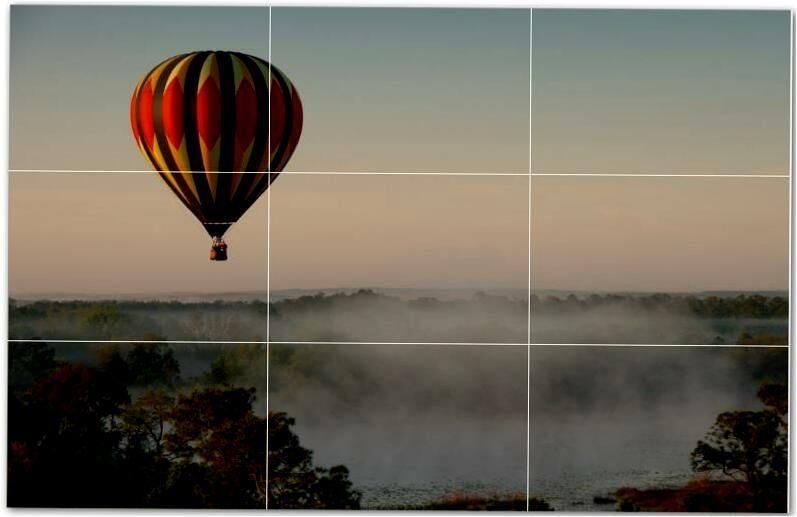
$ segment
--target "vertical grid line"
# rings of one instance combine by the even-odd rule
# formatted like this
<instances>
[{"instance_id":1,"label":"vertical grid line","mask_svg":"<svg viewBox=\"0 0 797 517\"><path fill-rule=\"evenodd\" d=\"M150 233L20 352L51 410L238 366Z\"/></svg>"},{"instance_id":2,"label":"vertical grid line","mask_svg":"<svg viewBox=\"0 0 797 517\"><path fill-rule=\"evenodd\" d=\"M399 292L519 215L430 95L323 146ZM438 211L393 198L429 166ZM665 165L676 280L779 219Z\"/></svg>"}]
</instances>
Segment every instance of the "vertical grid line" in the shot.
<instances>
[{"instance_id":1,"label":"vertical grid line","mask_svg":"<svg viewBox=\"0 0 797 517\"><path fill-rule=\"evenodd\" d=\"M788 366L786 374L786 405L788 412L792 414L791 401L792 379L793 369L791 349L793 345L791 328L794 323L794 313L792 295L793 290L792 283L794 279L792 272L792 262L793 258L792 247L792 237L794 216L793 207L794 148L794 10L789 10L789 17L789 139L787 143L789 147L789 313L786 343L788 346L787 350ZM790 512L792 508L791 495L792 466L794 459L791 449L791 443L792 425L786 430L786 452L788 461L786 471L786 511Z\"/></svg>"},{"instance_id":2,"label":"vertical grid line","mask_svg":"<svg viewBox=\"0 0 797 517\"><path fill-rule=\"evenodd\" d=\"M529 8L529 95L528 99L529 105L528 140L528 248L527 252L528 262L528 272L527 279L528 283L527 296L527 392L526 463L526 510L528 513L530 504L531 438L531 284L531 275L532 231L531 227L532 215L532 198L531 194L532 190L532 98L533 54L533 8Z\"/></svg>"},{"instance_id":3,"label":"vertical grid line","mask_svg":"<svg viewBox=\"0 0 797 517\"><path fill-rule=\"evenodd\" d=\"M267 210L266 230L267 234L266 277L266 299L267 297L265 368L266 376L266 506L268 511L269 493L269 474L270 466L269 457L270 449L269 445L270 419L270 306L271 299L270 290L271 230L271 186L272 182L271 171L271 121L272 53L271 49L272 11L271 5L268 5L268 34L267 41L268 47L267 51L268 59L268 111L267 150L268 154L267 163L268 184L266 192Z\"/></svg>"}]
</instances>

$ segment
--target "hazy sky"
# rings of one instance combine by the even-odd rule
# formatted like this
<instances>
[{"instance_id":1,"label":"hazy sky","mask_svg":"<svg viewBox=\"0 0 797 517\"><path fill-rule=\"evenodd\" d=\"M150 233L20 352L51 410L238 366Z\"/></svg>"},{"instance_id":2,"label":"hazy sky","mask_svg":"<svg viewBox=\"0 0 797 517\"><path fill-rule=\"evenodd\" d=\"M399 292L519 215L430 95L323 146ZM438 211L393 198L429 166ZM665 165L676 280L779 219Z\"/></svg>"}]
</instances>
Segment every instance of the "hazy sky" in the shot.
<instances>
[{"instance_id":1,"label":"hazy sky","mask_svg":"<svg viewBox=\"0 0 797 517\"><path fill-rule=\"evenodd\" d=\"M305 125L301 141L288 170L315 171L493 171L528 172L528 146L529 10L437 9L273 8L272 60L295 84L304 103ZM142 75L164 59L185 51L204 49L236 50L268 58L268 9L255 7L95 7L13 6L11 24L11 169L150 170L129 135L128 108L133 88Z\"/></svg>"},{"instance_id":2,"label":"hazy sky","mask_svg":"<svg viewBox=\"0 0 797 517\"><path fill-rule=\"evenodd\" d=\"M151 170L134 143L130 132L129 105L134 87L144 74L165 59L183 52L207 49L236 50L264 57L268 56L268 9L256 7L120 7L98 6L15 6L11 8L10 99L10 168L15 169Z\"/></svg>"},{"instance_id":3,"label":"hazy sky","mask_svg":"<svg viewBox=\"0 0 797 517\"><path fill-rule=\"evenodd\" d=\"M528 177L500 176L286 176L278 179L272 189L271 231L272 287L276 289L299 287L376 286L470 288L505 288L528 289Z\"/></svg>"},{"instance_id":4,"label":"hazy sky","mask_svg":"<svg viewBox=\"0 0 797 517\"><path fill-rule=\"evenodd\" d=\"M472 9L274 8L272 12L272 61L293 79L301 94L307 114L301 147L287 169L297 171L528 172L530 21L529 10Z\"/></svg>"},{"instance_id":5,"label":"hazy sky","mask_svg":"<svg viewBox=\"0 0 797 517\"><path fill-rule=\"evenodd\" d=\"M532 153L535 172L649 172L788 173L788 15L782 12L570 11L534 10ZM529 172L529 14L528 10L452 9L273 8L271 59L297 84L305 109L305 130L288 171ZM272 186L272 288L377 286L400 287L526 288L528 280L528 178L520 176L310 176L285 174ZM532 284L539 289L638 290L787 289L787 179L533 178ZM137 79L164 58L191 49L231 49L268 57L268 10L264 8L98 7L13 6L11 24L11 169L150 170L129 135L128 102ZM14 294L265 290L266 283L267 204L264 195L228 234L231 261L213 264L206 258L209 241L203 229L154 174L91 173L35 174L13 173L10 184L10 291Z\"/></svg>"},{"instance_id":6,"label":"hazy sky","mask_svg":"<svg viewBox=\"0 0 797 517\"><path fill-rule=\"evenodd\" d=\"M533 24L533 102L532 132L534 172L713 173L788 173L789 107L790 17L788 11L535 10Z\"/></svg>"},{"instance_id":7,"label":"hazy sky","mask_svg":"<svg viewBox=\"0 0 797 517\"><path fill-rule=\"evenodd\" d=\"M659 291L732 290L786 290L788 286L788 179L774 178L614 178L534 177L532 193L532 282L535 289L626 290Z\"/></svg>"},{"instance_id":8,"label":"hazy sky","mask_svg":"<svg viewBox=\"0 0 797 517\"><path fill-rule=\"evenodd\" d=\"M9 290L12 295L44 293L86 293L97 294L116 293L215 292L266 289L267 207L265 196L254 205L225 236L230 248L228 262L212 262L208 259L210 240L203 227L154 174L71 173L59 174L13 173L10 180L9 199Z\"/></svg>"}]
</instances>

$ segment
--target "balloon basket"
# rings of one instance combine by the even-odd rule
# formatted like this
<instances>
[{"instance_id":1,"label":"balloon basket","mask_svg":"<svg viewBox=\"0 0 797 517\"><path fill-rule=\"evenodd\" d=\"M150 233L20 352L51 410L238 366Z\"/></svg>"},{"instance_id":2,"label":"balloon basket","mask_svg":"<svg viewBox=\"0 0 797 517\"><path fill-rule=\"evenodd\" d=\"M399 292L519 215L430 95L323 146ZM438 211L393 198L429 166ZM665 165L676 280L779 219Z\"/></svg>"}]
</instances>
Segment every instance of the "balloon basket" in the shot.
<instances>
[{"instance_id":1,"label":"balloon basket","mask_svg":"<svg viewBox=\"0 0 797 517\"><path fill-rule=\"evenodd\" d=\"M227 256L227 244L222 241L220 242L214 242L211 248L210 253L210 261L226 261L228 257Z\"/></svg>"}]
</instances>

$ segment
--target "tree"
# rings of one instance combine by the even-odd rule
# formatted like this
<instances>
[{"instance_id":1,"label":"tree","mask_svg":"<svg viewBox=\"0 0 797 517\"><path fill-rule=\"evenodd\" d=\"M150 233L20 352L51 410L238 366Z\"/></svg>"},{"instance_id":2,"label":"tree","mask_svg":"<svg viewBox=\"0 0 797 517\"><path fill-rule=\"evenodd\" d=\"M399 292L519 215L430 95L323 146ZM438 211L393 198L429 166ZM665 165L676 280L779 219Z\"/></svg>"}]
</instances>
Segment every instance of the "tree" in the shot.
<instances>
[{"instance_id":1,"label":"tree","mask_svg":"<svg viewBox=\"0 0 797 517\"><path fill-rule=\"evenodd\" d=\"M117 474L121 471L118 453L119 434L112 429L110 422L120 406L127 401L127 392L122 388L111 386L94 370L82 364L63 364L32 385L21 404L13 404L14 412L10 417L14 438L10 444L9 471L9 501L11 505L36 506L89 506L125 505L125 486L116 482Z\"/></svg>"},{"instance_id":2,"label":"tree","mask_svg":"<svg viewBox=\"0 0 797 517\"><path fill-rule=\"evenodd\" d=\"M127 355L127 359L132 377L132 384L142 386L158 386L174 388L179 381L180 369L178 362L171 347L164 343L152 342L154 343L136 343Z\"/></svg>"},{"instance_id":3,"label":"tree","mask_svg":"<svg viewBox=\"0 0 797 517\"><path fill-rule=\"evenodd\" d=\"M349 472L344 466L334 466L328 470L312 466L312 451L301 446L298 438L291 429L296 421L284 413L273 412L269 414L268 493L269 508L284 509L359 509L361 494L352 488L352 484L348 478Z\"/></svg>"},{"instance_id":4,"label":"tree","mask_svg":"<svg viewBox=\"0 0 797 517\"><path fill-rule=\"evenodd\" d=\"M96 365L55 361L52 348L40 343L11 344L9 353L10 367L8 470L8 501L11 506L77 507L265 508L267 502L275 507L290 507L291 501L306 501L304 508L357 508L360 495L352 489L347 468L338 466L328 470L313 466L311 452L302 447L288 426L294 422L281 412L273 422L253 411L256 390L215 385L192 389L179 381L179 367L169 347L155 342L127 349L116 346L99 347ZM281 498L273 498L267 487L268 465L283 465L294 483L282 486ZM233 370L225 366L224 383L232 383ZM269 445L268 428L276 426L276 440Z\"/></svg>"},{"instance_id":5,"label":"tree","mask_svg":"<svg viewBox=\"0 0 797 517\"><path fill-rule=\"evenodd\" d=\"M122 430L130 448L135 447L145 451L152 452L157 458L161 458L163 454L164 433L173 408L174 398L161 391L147 391L122 410Z\"/></svg>"},{"instance_id":6,"label":"tree","mask_svg":"<svg viewBox=\"0 0 797 517\"><path fill-rule=\"evenodd\" d=\"M786 478L787 472L787 389L781 385L764 384L757 395L766 407L761 411L736 411L720 413L704 440L700 440L691 454L692 470L710 475L715 474L744 484L749 487L754 499L753 503L754 511L785 511Z\"/></svg>"},{"instance_id":7,"label":"tree","mask_svg":"<svg viewBox=\"0 0 797 517\"><path fill-rule=\"evenodd\" d=\"M9 342L9 388L11 392L18 394L32 384L35 380L47 376L56 366L54 349L45 342Z\"/></svg>"},{"instance_id":8,"label":"tree","mask_svg":"<svg viewBox=\"0 0 797 517\"><path fill-rule=\"evenodd\" d=\"M89 305L82 311L81 318L82 327L88 334L103 337L108 337L114 335L128 318L126 314L121 311L117 304L108 302L99 302Z\"/></svg>"},{"instance_id":9,"label":"tree","mask_svg":"<svg viewBox=\"0 0 797 517\"><path fill-rule=\"evenodd\" d=\"M232 389L208 388L179 396L171 412L171 429L165 438L166 449L179 464L196 463L206 467L213 488L211 504L215 507L254 508L265 506L265 494L259 487L259 480L265 477L266 442L265 421L253 414L252 407L255 390L238 388Z\"/></svg>"}]
</instances>

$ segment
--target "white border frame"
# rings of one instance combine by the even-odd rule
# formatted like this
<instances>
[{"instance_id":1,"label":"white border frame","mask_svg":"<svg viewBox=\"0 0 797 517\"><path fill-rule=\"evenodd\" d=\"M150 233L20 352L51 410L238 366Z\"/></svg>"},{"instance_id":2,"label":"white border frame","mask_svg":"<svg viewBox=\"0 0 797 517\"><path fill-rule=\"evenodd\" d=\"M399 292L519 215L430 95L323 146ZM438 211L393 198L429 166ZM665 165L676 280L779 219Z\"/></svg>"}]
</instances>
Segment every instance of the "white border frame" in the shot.
<instances>
[{"instance_id":1,"label":"white border frame","mask_svg":"<svg viewBox=\"0 0 797 517\"><path fill-rule=\"evenodd\" d=\"M136 2L107 0L101 2L37 1L17 0L14 4L27 5L47 4L54 5L168 5L189 6L196 5L253 6L286 6L387 7L434 7L537 8L672 9L787 10L791 11L791 64L789 101L790 132L789 175L783 175L704 175L695 177L717 176L724 177L765 177L789 178L789 201L790 209L789 232L789 344L793 334L795 319L792 301L794 289L793 260L794 249L793 228L794 213L793 208L794 186L794 80L794 10L797 6L797 0L782 2L769 2L759 5L752 2L703 0L698 4L685 0L677 0L666 2L657 1L641 5L637 2L619 1L604 2L593 0L562 0L558 2L550 1L536 5L523 1L503 0L499 3L491 4L483 1L461 0L437 0L430 2L419 0L405 0L401 2L334 0L318 0L311 2L280 0L272 2L250 1L239 1L227 3L211 0L183 0ZM139 514L139 510L92 510L86 509L52 510L31 509L23 510L6 508L5 482L7 461L6 454L1 454L0 483L3 488L0 492L0 516L12 513L37 515L70 514L115 515L122 513ZM0 89L6 100L0 106L0 141L0 157L9 173L22 171L10 171L8 166L9 108L8 94L9 78L9 55L4 51L0 60L4 73ZM1 281L6 294L0 301L0 329L7 337L8 327L8 256L4 253L0 259L0 266L6 274ZM0 193L1 213L4 220L0 227L5 233L6 243L8 236L8 176L5 182L0 182ZM7 398L2 395L2 424L0 428L0 444L7 443ZM474 343L469 345L514 346L526 346L528 350L529 369L531 348L531 314L529 306L528 327L529 342L520 344ZM5 32L4 38L9 48L9 0L3 0L2 27ZM0 354L0 381L2 386L7 386L7 354ZM792 380L794 365L790 345L789 352L789 394L791 403L794 386ZM691 345L592 344L584 346L687 346ZM207 511L197 510L190 513L212 515L240 513L220 510ZM791 492L795 489L794 476L789 477L788 511L793 511L791 503ZM172 515L184 511L148 510L149 515ZM533 173L529 167L529 189L531 189L531 176L566 175L563 173ZM529 236L529 292L531 289L531 240ZM529 449L527 457L527 505L529 486ZM789 450L789 473L793 467L795 459ZM535 344L532 346L569 346L562 344ZM458 343L434 343L440 346L456 346ZM322 514L326 512L304 512L303 515ZM639 176L634 174L616 173L617 176ZM583 513L571 513L571 515L589 515L595 512ZM794 426L790 426L789 435L790 442ZM529 142L531 154L531 129L529 129ZM530 436L527 436L527 446L530 450ZM263 343L259 342L228 342L233 343ZM669 174L653 176L682 176ZM270 302L270 284L267 288ZM592 176L605 174L581 174ZM530 11L530 22L534 12ZM149 171L129 171L136 173ZM526 418L530 418L530 408ZM526 434L530 428L530 419ZM271 342L267 337L267 345Z\"/></svg>"}]
</instances>

